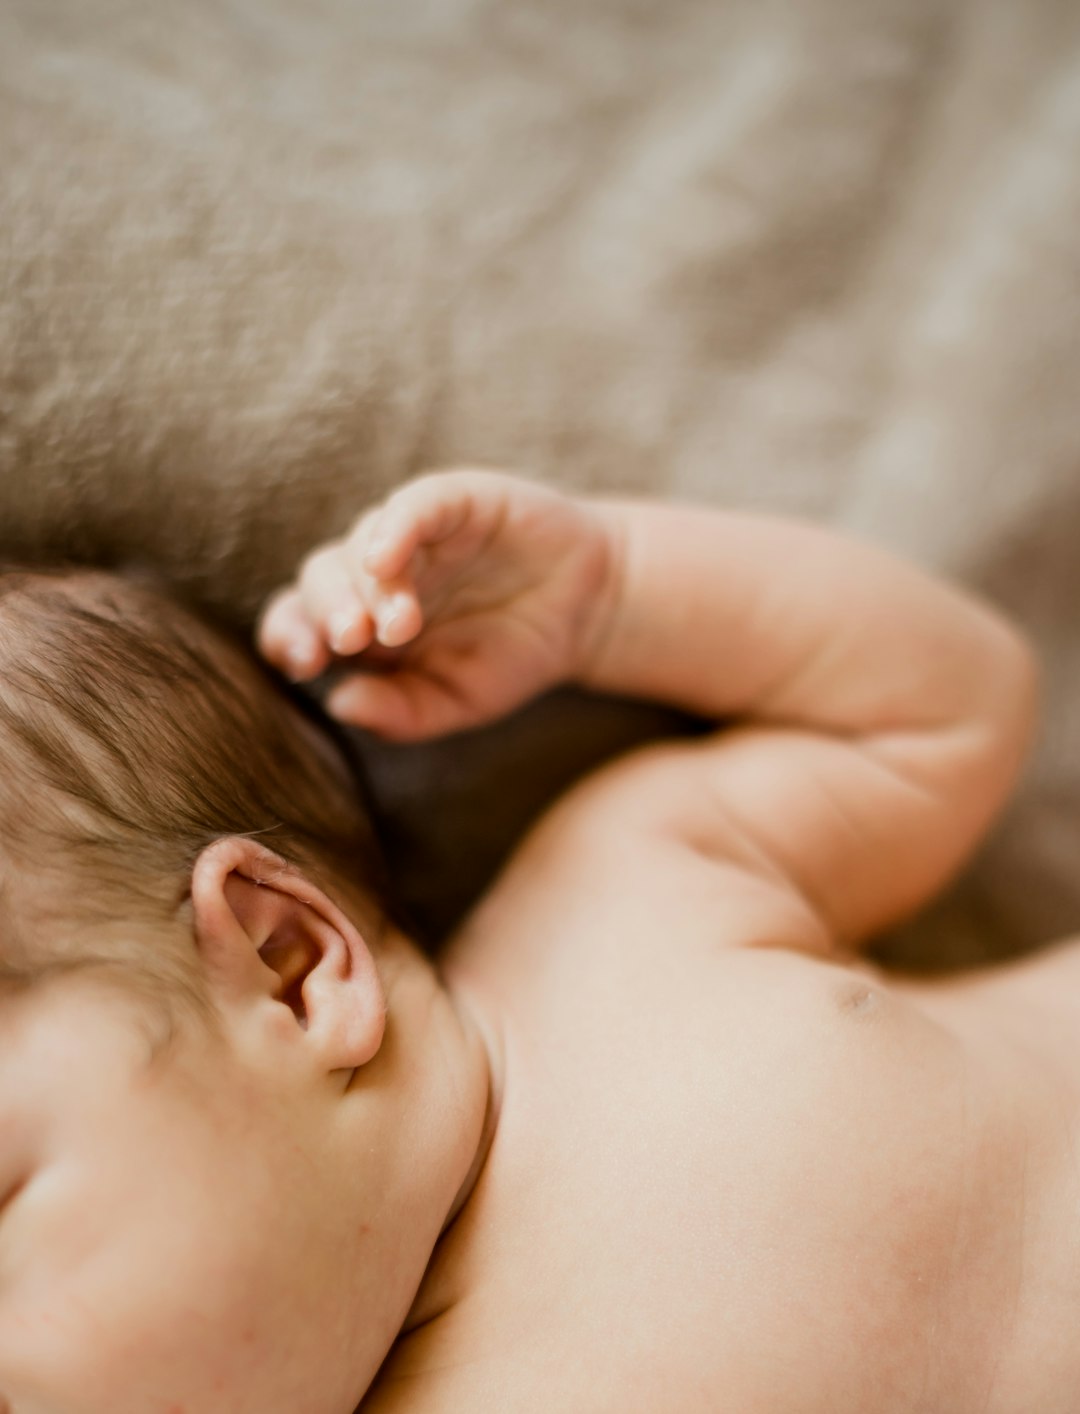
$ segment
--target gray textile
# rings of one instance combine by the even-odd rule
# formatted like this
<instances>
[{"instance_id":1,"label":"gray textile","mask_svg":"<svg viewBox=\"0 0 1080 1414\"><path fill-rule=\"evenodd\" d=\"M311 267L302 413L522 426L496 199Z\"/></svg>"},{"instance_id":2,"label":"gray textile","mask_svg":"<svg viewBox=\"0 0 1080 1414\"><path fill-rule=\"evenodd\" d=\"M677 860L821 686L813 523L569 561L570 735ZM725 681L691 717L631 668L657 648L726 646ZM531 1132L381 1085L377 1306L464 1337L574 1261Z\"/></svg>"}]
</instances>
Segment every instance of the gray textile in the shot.
<instances>
[{"instance_id":1,"label":"gray textile","mask_svg":"<svg viewBox=\"0 0 1080 1414\"><path fill-rule=\"evenodd\" d=\"M1020 797L962 884L895 945L906 959L989 957L1080 926L1080 352L1080 12L1073 0L592 0L358 0L8 0L0 12L0 553L151 562L241 624L314 540L345 527L364 503L419 467L464 460L501 464L574 486L616 488L818 515L879 538L990 593L1026 622L1046 656L1046 726ZM500 734L375 761L407 884L431 919L460 907L463 853L493 862L519 824L505 800L536 804L536 786L655 725L654 716L560 698Z\"/></svg>"}]
</instances>

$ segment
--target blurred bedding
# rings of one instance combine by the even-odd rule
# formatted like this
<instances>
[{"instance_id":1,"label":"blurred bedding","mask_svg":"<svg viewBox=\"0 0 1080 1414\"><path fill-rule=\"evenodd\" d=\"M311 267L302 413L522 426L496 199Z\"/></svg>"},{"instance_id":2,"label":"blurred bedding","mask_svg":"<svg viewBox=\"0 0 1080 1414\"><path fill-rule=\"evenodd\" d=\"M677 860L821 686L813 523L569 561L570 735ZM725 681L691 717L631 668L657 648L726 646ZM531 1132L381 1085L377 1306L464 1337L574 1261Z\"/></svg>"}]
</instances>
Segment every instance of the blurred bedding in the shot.
<instances>
[{"instance_id":1,"label":"blurred bedding","mask_svg":"<svg viewBox=\"0 0 1080 1414\"><path fill-rule=\"evenodd\" d=\"M346 527L363 503L423 466L468 461L502 464L557 482L809 514L858 529L988 592L1026 623L1045 656L1046 723L1020 797L975 864L943 902L884 946L907 963L971 961L1016 950L1080 925L1080 61L1080 8L1071 0L593 0L423 0L390 6L381 0L7 0L0 15L0 554L151 564L240 627L313 542ZM664 712L561 694L495 731L406 753L364 744L402 886L433 935L447 927L545 794L600 755L677 724Z\"/></svg>"}]
</instances>

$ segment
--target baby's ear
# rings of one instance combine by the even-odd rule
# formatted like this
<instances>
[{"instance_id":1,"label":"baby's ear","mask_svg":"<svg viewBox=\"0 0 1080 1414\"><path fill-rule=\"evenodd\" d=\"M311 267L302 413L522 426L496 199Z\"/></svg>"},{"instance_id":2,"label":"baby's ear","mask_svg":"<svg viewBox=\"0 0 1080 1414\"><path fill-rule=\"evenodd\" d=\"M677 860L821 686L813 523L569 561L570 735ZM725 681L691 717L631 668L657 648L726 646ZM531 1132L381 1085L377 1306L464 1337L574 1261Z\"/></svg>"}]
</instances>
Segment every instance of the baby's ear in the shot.
<instances>
[{"instance_id":1,"label":"baby's ear","mask_svg":"<svg viewBox=\"0 0 1080 1414\"><path fill-rule=\"evenodd\" d=\"M191 888L196 940L215 1001L225 1009L269 1002L287 1009L295 1026L304 1032L304 1043L327 1071L354 1069L370 1061L381 1047L385 1021L385 997L372 954L360 932L322 890L296 868L248 837L235 836L217 841L202 851L194 866Z\"/></svg>"}]
</instances>

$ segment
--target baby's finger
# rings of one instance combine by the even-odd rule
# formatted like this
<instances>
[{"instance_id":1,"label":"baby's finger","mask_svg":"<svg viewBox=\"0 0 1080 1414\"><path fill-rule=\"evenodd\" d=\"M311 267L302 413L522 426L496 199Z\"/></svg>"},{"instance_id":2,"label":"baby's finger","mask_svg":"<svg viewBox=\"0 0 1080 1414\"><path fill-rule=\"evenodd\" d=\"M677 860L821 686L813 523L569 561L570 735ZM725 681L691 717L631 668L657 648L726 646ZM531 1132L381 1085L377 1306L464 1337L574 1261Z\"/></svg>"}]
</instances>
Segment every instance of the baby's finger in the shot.
<instances>
[{"instance_id":1,"label":"baby's finger","mask_svg":"<svg viewBox=\"0 0 1080 1414\"><path fill-rule=\"evenodd\" d=\"M400 579L378 587L372 612L375 620L375 633L378 642L388 647L399 647L411 641L420 631L423 624L423 615L415 589L406 579Z\"/></svg>"},{"instance_id":2,"label":"baby's finger","mask_svg":"<svg viewBox=\"0 0 1080 1414\"><path fill-rule=\"evenodd\" d=\"M318 675L329 664L330 656L322 635L312 623L304 609L299 591L291 587L274 595L264 610L256 631L256 640L259 650L269 661L294 680L304 680Z\"/></svg>"},{"instance_id":3,"label":"baby's finger","mask_svg":"<svg viewBox=\"0 0 1080 1414\"><path fill-rule=\"evenodd\" d=\"M374 627L369 612L356 588L339 546L333 545L313 553L303 564L299 581L299 594L305 612L320 629L328 645L336 654L344 656L358 653L370 643Z\"/></svg>"},{"instance_id":4,"label":"baby's finger","mask_svg":"<svg viewBox=\"0 0 1080 1414\"><path fill-rule=\"evenodd\" d=\"M345 543L344 560L349 570L355 591L365 606L373 622L376 641L386 646L399 647L414 638L422 626L422 614L414 583L404 575L381 577L371 574L365 565L366 553L381 510L366 513L356 525Z\"/></svg>"},{"instance_id":5,"label":"baby's finger","mask_svg":"<svg viewBox=\"0 0 1080 1414\"><path fill-rule=\"evenodd\" d=\"M362 555L365 569L380 580L401 574L419 547L437 543L457 533L468 518L473 505L474 489L467 474L443 473L421 478L395 493L373 519L366 532Z\"/></svg>"}]
</instances>

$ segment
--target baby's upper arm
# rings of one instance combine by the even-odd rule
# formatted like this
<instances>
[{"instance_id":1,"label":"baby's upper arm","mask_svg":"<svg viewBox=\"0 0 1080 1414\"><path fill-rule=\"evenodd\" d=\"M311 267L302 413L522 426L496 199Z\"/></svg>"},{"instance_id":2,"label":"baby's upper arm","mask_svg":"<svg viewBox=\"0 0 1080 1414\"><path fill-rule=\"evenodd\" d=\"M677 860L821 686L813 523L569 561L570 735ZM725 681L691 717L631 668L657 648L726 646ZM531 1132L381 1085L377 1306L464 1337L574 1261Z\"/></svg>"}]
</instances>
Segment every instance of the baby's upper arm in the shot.
<instances>
[{"instance_id":1,"label":"baby's upper arm","mask_svg":"<svg viewBox=\"0 0 1080 1414\"><path fill-rule=\"evenodd\" d=\"M739 726L697 741L649 747L606 768L585 791L613 828L675 841L716 865L734 869L771 893L784 916L790 944L821 951L850 947L915 910L946 882L969 853L971 840L992 816L997 802L973 788L981 773L972 769L981 754L1001 749L977 723L932 731L884 733L860 739L777 727Z\"/></svg>"}]
</instances>

